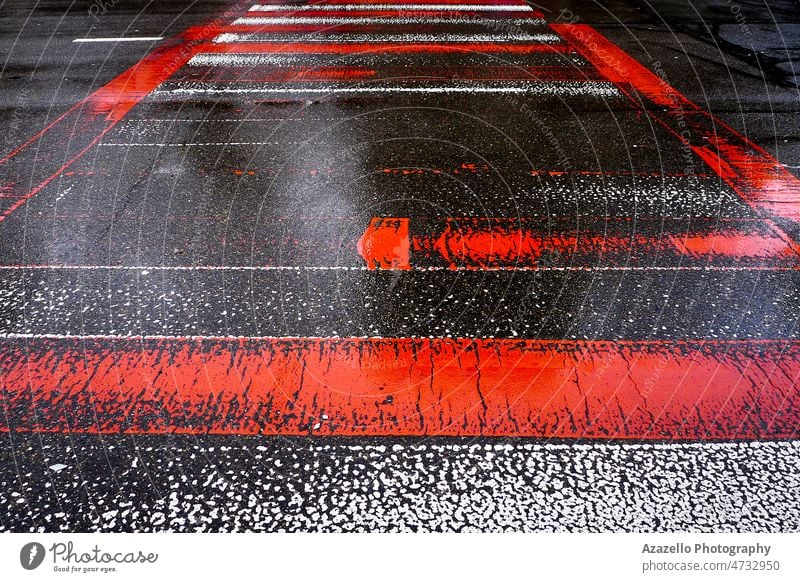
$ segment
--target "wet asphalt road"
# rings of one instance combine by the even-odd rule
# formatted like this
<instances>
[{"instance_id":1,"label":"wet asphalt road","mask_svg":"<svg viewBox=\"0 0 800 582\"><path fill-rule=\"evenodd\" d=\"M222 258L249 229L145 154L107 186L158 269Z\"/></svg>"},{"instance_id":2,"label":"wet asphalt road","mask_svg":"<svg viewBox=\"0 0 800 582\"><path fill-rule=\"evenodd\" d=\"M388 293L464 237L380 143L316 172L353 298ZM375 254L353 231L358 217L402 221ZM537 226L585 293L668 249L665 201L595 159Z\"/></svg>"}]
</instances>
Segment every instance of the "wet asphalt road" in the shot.
<instances>
[{"instance_id":1,"label":"wet asphalt road","mask_svg":"<svg viewBox=\"0 0 800 582\"><path fill-rule=\"evenodd\" d=\"M537 17L498 29L496 13L455 23L303 25L288 32L274 24L214 31L237 36L235 54L202 52L160 81L94 142L106 119L87 110L2 166L0 293L5 430L0 449L0 529L21 531L436 530L666 530L785 531L799 528L797 414L798 220L745 195L677 141L671 129L601 74L583 53L565 50L418 52L268 51L262 43L320 43L330 37L403 43L402 34L470 39L512 34L520 46L562 43ZM771 154L792 174L800 175L798 93L790 63L798 49L797 18L788 3L747 4L744 23L723 3L683 6L631 1L605 3L547 2L538 7L547 23L589 24L681 93ZM254 2L141 3L121 1L89 4L5 2L0 9L0 45L7 56L0 79L0 116L7 153L158 47L161 42L74 43L72 39L126 36L171 37L208 22L230 27ZM567 374L540 381L560 388L574 382L587 418L534 422L508 403L506 425L491 419L486 367L465 378L439 362L438 341L498 339L491 351L472 346L478 360L492 352L504 363L522 340L577 343L581 359L625 378L641 344L665 364L633 391L668 390L686 378L686 353L699 344L711 399L680 409L691 431L651 433L618 401L623 428L594 441L611 399L590 414L582 383ZM274 341L293 338L408 338L431 341L430 369L478 389L458 437L430 436L456 424L459 396L429 413L420 388L412 427L401 390L355 406L351 420L334 414L336 397L302 394L306 369L336 367L321 347L319 361L302 362L298 389L273 379L279 391L290 392L285 410L270 400L252 416L241 416L250 387L229 402L217 393L231 369L262 379L261 360L286 358ZM368 348L337 385L386 383L424 358L399 346L393 358L374 359ZM263 355L233 349L225 371L215 353L182 351L185 341L263 339ZM726 422L715 416L736 373L752 382ZM374 217L408 217L407 251L393 239L402 227L378 224L372 241L365 236ZM135 412L167 399L170 385L186 398L148 416ZM221 421L200 426L182 421L218 405ZM142 386L132 388L114 376L125 364ZM540 434L572 439L526 439L525 416ZM635 342L619 356L596 342ZM39 190L38 185L78 152L82 155ZM100 386L86 397L80 382ZM113 434L80 434L95 427Z\"/></svg>"}]
</instances>

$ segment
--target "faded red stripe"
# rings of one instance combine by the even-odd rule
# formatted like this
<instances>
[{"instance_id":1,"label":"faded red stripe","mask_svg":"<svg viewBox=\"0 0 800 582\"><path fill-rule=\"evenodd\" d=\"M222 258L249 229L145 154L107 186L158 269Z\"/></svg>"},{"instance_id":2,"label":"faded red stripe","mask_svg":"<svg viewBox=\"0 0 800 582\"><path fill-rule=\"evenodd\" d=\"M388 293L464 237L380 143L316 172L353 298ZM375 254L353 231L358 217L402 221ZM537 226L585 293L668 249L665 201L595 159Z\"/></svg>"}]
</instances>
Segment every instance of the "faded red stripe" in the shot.
<instances>
[{"instance_id":1,"label":"faded red stripe","mask_svg":"<svg viewBox=\"0 0 800 582\"><path fill-rule=\"evenodd\" d=\"M552 28L572 44L607 78L629 94L633 101L638 103L630 88L660 107L647 109L648 114L668 129L729 184L750 206L768 216L778 216L800 222L800 181L767 152L689 100L665 81L626 54L588 25L552 24Z\"/></svg>"},{"instance_id":2,"label":"faded red stripe","mask_svg":"<svg viewBox=\"0 0 800 582\"><path fill-rule=\"evenodd\" d=\"M800 266L800 256L792 246L760 220L695 220L691 223L662 221L655 224L641 221L651 232L634 229L628 220L586 219L580 221L581 228L572 220L530 218L468 218L416 219L379 217L372 220L356 245L359 253L371 269L406 269L435 266L456 269L528 268L554 264L575 266L637 264L643 261L648 264L678 264L700 260L719 263L729 258L737 263L794 267Z\"/></svg>"},{"instance_id":3,"label":"faded red stripe","mask_svg":"<svg viewBox=\"0 0 800 582\"><path fill-rule=\"evenodd\" d=\"M424 435L655 439L795 438L800 421L800 342L794 341L615 342L490 339L345 339L93 340L89 339L9 341L1 356L3 415L0 419L0 431L62 431L100 433L192 433L314 435Z\"/></svg>"},{"instance_id":4,"label":"faded red stripe","mask_svg":"<svg viewBox=\"0 0 800 582\"><path fill-rule=\"evenodd\" d=\"M215 24L191 28L144 58L135 65L81 101L0 160L0 169L7 175L24 176L24 183L15 183L11 186L19 200L0 213L0 222L54 180L85 154L139 102L199 52L202 41L207 41L218 33L220 25ZM68 144L70 149L53 151L54 144L62 145ZM31 168L35 168L36 174L31 177Z\"/></svg>"}]
</instances>

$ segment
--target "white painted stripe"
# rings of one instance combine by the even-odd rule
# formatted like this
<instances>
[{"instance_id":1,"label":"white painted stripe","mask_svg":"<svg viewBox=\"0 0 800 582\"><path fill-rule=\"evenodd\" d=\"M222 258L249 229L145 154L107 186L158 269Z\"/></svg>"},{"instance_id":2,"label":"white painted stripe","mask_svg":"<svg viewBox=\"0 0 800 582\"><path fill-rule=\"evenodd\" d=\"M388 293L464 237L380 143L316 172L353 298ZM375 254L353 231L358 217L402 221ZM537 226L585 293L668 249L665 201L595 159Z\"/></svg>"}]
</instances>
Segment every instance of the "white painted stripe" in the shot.
<instances>
[{"instance_id":1,"label":"white painted stripe","mask_svg":"<svg viewBox=\"0 0 800 582\"><path fill-rule=\"evenodd\" d=\"M186 266L139 266L117 265L6 265L0 267L0 271L6 270L13 271L100 271L139 271L141 275L146 276L153 272L186 272L219 271L242 272L277 271L363 271L369 268L365 266L344 266L340 265L328 266L263 266L259 265L249 266L198 265Z\"/></svg>"},{"instance_id":2,"label":"white painted stripe","mask_svg":"<svg viewBox=\"0 0 800 582\"><path fill-rule=\"evenodd\" d=\"M355 54L302 54L280 53L201 53L191 58L187 65L196 66L250 67L263 66L316 66L329 65L372 66L387 65L410 66L428 64L445 67L449 64L490 65L528 65L530 60L515 55L510 55L472 51L450 56L446 64L435 53L425 52L416 53L376 52L359 52ZM585 66L586 62L576 55L565 55L554 53L542 53L536 56L536 63L545 66L549 64L558 65Z\"/></svg>"},{"instance_id":3,"label":"white painted stripe","mask_svg":"<svg viewBox=\"0 0 800 582\"><path fill-rule=\"evenodd\" d=\"M264 5L256 4L249 9L250 11L265 12L279 11L284 12L313 11L388 11L395 10L399 12L418 11L429 11L436 12L440 11L483 12L529 12L534 10L527 5L462 4L342 4L338 5L332 4L278 5Z\"/></svg>"},{"instance_id":4,"label":"white painted stripe","mask_svg":"<svg viewBox=\"0 0 800 582\"><path fill-rule=\"evenodd\" d=\"M163 40L163 37L106 37L104 38L79 38L73 39L72 43L94 43L117 42L153 42Z\"/></svg>"},{"instance_id":5,"label":"white painted stripe","mask_svg":"<svg viewBox=\"0 0 800 582\"><path fill-rule=\"evenodd\" d=\"M540 44L549 44L563 42L561 37L552 33L539 33L509 32L498 34L487 33L481 34L405 34L401 33L395 34L321 34L309 33L285 34L223 33L214 38L213 42L218 44L247 42L280 43L314 42L336 44L345 43L415 43L469 43L526 42Z\"/></svg>"},{"instance_id":6,"label":"white painted stripe","mask_svg":"<svg viewBox=\"0 0 800 582\"><path fill-rule=\"evenodd\" d=\"M85 340L89 341L100 340L169 341L228 341L251 340L255 341L286 340L314 340L341 339L345 338L350 339L387 339L382 336L213 336L191 335L135 335L113 334L91 334L13 333L0 333L0 339L49 340ZM427 336L405 336L397 338L392 339L427 339Z\"/></svg>"},{"instance_id":7,"label":"white painted stripe","mask_svg":"<svg viewBox=\"0 0 800 582\"><path fill-rule=\"evenodd\" d=\"M152 272L258 272L282 271L307 272L324 271L373 271L366 266L346 266L342 265L324 266L270 266L266 265L238 266L210 265L178 266L135 266L113 265L0 265L0 271L105 271L140 271L142 276L147 276ZM479 269L471 268L435 266L425 267L412 267L412 271L426 272L441 271L504 271L555 272L651 272L666 271L685 272L777 272L800 271L800 266L715 266L711 265L693 266L657 266L653 265L637 266L547 266L487 267ZM141 144L145 145L160 146L167 144Z\"/></svg>"},{"instance_id":8,"label":"white painted stripe","mask_svg":"<svg viewBox=\"0 0 800 582\"><path fill-rule=\"evenodd\" d=\"M174 88L156 90L150 95L265 95L284 94L337 95L358 94L362 95L377 94L523 94L535 96L568 96L617 97L621 95L619 89L613 83L601 81L549 82L521 81L494 82L483 81L479 83L426 84L417 86L389 85L364 85L360 86L336 85L311 85L270 83L253 86L204 86L198 83L183 83Z\"/></svg>"},{"instance_id":9,"label":"white painted stripe","mask_svg":"<svg viewBox=\"0 0 800 582\"><path fill-rule=\"evenodd\" d=\"M346 25L350 24L361 25L379 24L402 25L435 24L475 24L491 26L497 28L507 28L512 25L517 26L541 26L546 24L546 20L535 18L513 19L502 20L483 18L473 18L457 16L449 18L435 17L243 17L234 21L233 25Z\"/></svg>"},{"instance_id":10,"label":"white painted stripe","mask_svg":"<svg viewBox=\"0 0 800 582\"><path fill-rule=\"evenodd\" d=\"M158 528L179 532L294 531L343 533L357 531L396 532L542 532L662 532L660 538L691 537L717 539L722 531L748 532L751 539L763 540L759 532L795 532L800 530L800 441L658 442L469 438L312 438L188 436L176 435L151 441L146 437L113 435L79 439L68 433L17 434L5 440L9 460L16 449L20 470L8 463L6 500L17 491L28 504L7 504L8 523L33 523L30 506L36 507L35 519L51 528L74 529L77 522L93 529L153 530ZM85 485L77 468L42 495L42 483L50 480L39 453L45 445L61 452L63 443L85 465L97 467L91 478L92 511L84 512ZM140 498L143 482L170 493L147 507L129 503ZM126 468L117 477L104 456L113 444L116 466ZM559 572L556 567L529 560L528 570ZM793 558L779 550L772 550L768 559L786 559L789 571ZM733 576L710 574L688 579L729 581ZM303 510L286 510L286 499L299 499ZM12 479L33 469L35 478ZM208 508L218 508L224 520ZM381 483L377 494L372 483Z\"/></svg>"},{"instance_id":11,"label":"white painted stripe","mask_svg":"<svg viewBox=\"0 0 800 582\"><path fill-rule=\"evenodd\" d=\"M201 147L212 146L216 147L225 146L251 146L255 145L259 146L287 144L291 142L284 142L273 141L271 142L199 142L177 143L137 142L110 142L98 144L98 147L151 147L155 146L162 147Z\"/></svg>"},{"instance_id":12,"label":"white painted stripe","mask_svg":"<svg viewBox=\"0 0 800 582\"><path fill-rule=\"evenodd\" d=\"M263 117L221 118L216 118L210 117L201 119L181 118L146 118L126 120L120 123L120 127L136 125L146 129L149 123L235 123L240 124L244 123L267 122L307 122L309 119L302 117L271 117L267 118ZM324 121L335 120L351 120L353 116L325 116ZM661 176L666 174L658 173L656 175Z\"/></svg>"},{"instance_id":13,"label":"white painted stripe","mask_svg":"<svg viewBox=\"0 0 800 582\"><path fill-rule=\"evenodd\" d=\"M249 146L256 145L258 146L287 144L290 142L266 141L216 141L198 142L176 143L165 143L139 141L130 143L118 142L113 142L97 144L100 147L130 147L134 148L139 147L143 147L147 148L152 147L173 147L177 148L194 147L212 147L235 146Z\"/></svg>"}]
</instances>

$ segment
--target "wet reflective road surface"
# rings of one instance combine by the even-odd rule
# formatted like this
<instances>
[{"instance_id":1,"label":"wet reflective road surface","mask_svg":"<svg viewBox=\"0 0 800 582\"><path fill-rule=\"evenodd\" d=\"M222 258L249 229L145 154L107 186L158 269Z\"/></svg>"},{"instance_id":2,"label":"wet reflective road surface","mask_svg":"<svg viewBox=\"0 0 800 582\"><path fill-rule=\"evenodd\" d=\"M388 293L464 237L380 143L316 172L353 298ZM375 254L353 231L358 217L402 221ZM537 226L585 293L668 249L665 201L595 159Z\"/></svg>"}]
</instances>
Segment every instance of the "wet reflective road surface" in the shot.
<instances>
[{"instance_id":1,"label":"wet reflective road surface","mask_svg":"<svg viewBox=\"0 0 800 582\"><path fill-rule=\"evenodd\" d=\"M519 0L389 4L343 1L314 4L225 3L179 14L166 29L142 16L142 29L100 27L77 33L73 60L110 54L103 31L117 38L156 31L164 40L141 41L111 62L133 61L102 82L100 73L78 99L22 93L24 102L3 115L13 137L0 160L0 354L2 377L0 528L12 530L432 530L797 529L800 407L800 181L796 176L796 88L769 82L735 84L742 71L727 69L741 99L737 116L696 91L702 72L691 76L648 39L658 32L634 2L615 8L632 28L602 30L602 11L559 3L531 6ZM31 66L23 44L8 74ZM692 47L684 47L683 60L696 65ZM714 83L720 74L714 63L705 65ZM772 140L757 138L772 123Z\"/></svg>"}]
</instances>

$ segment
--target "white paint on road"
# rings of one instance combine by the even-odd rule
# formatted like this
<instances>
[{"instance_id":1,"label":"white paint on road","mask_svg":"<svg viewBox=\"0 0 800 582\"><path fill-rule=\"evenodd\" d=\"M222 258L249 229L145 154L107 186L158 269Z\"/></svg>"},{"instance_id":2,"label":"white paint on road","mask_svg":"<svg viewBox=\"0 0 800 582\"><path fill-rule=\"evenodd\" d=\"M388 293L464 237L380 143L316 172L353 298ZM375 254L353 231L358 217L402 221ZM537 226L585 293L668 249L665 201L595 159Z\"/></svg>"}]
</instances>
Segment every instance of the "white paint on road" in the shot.
<instances>
[{"instance_id":1,"label":"white paint on road","mask_svg":"<svg viewBox=\"0 0 800 582\"><path fill-rule=\"evenodd\" d=\"M328 266L314 265L195 265L157 266L99 265L37 265L10 265L0 266L0 271L40 271L44 270L59 271L141 271L164 272L257 272L280 271L309 272L322 271L376 271L366 266L332 265ZM636 266L627 265L611 266L598 265L578 266L556 266L534 265L535 266L482 267L479 271L548 272L655 272L660 271L689 272L775 272L800 271L800 266L767 266L703 265L689 266L685 265L665 266L652 265ZM412 266L411 270L420 272L443 271L451 272L455 271L476 272L475 268L443 266ZM162 147L169 144L138 144L149 147ZM175 144L180 146L207 145L205 144ZM220 143L215 146L229 145ZM109 145L126 145L124 144L105 144ZM0 337L9 337L1 333Z\"/></svg>"},{"instance_id":2,"label":"white paint on road","mask_svg":"<svg viewBox=\"0 0 800 582\"><path fill-rule=\"evenodd\" d=\"M482 18L456 17L447 18L437 17L243 17L234 21L233 25L379 25L383 24L392 25L417 25L444 24L448 25L467 24L487 25L495 28L512 26L538 26L546 24L545 19L531 18L501 20Z\"/></svg>"},{"instance_id":3,"label":"white paint on road","mask_svg":"<svg viewBox=\"0 0 800 582\"><path fill-rule=\"evenodd\" d=\"M474 12L531 12L532 8L527 5L461 4L324 4L290 5L263 5L257 4L248 9L252 11L271 12L325 11L390 11L395 10L399 12L420 11L429 11L434 12L445 11Z\"/></svg>"},{"instance_id":4,"label":"white paint on road","mask_svg":"<svg viewBox=\"0 0 800 582\"><path fill-rule=\"evenodd\" d=\"M388 84L386 83L355 86L345 84L335 85L304 84L298 83L286 84L282 83L254 84L250 86L205 85L201 83L176 83L174 87L155 90L152 96L167 95L261 95L266 96L278 94L327 95L428 94L521 94L533 96L587 96L601 98L620 97L621 93L614 83L597 81L553 82L520 81L496 81L438 83L434 82L417 85Z\"/></svg>"},{"instance_id":5,"label":"white paint on road","mask_svg":"<svg viewBox=\"0 0 800 582\"><path fill-rule=\"evenodd\" d=\"M77 38L72 41L74 43L95 43L118 42L154 42L163 40L163 37L102 37L100 38Z\"/></svg>"},{"instance_id":6,"label":"white paint on road","mask_svg":"<svg viewBox=\"0 0 800 582\"><path fill-rule=\"evenodd\" d=\"M115 530L352 532L356 531L607 532L678 532L797 531L800 523L800 442L663 443L547 442L439 439L297 439L276 437L146 436L18 435L13 440L16 465L9 463L0 477L0 510L6 518L0 527L37 530L44 523L53 530L74 528L79 516L81 529ZM87 466L95 467L89 487L78 473L72 480L48 474L41 454L43 441L52 455L78 455ZM93 511L64 510L88 498ZM113 446L118 471L107 464L108 445ZM144 495L153 496L147 507L134 501ZM17 497L29 499L29 505L17 505ZM113 523L104 515L117 510ZM170 495L154 495L153 491L167 491Z\"/></svg>"},{"instance_id":7,"label":"white paint on road","mask_svg":"<svg viewBox=\"0 0 800 582\"><path fill-rule=\"evenodd\" d=\"M328 43L332 44L351 43L483 43L510 42L523 42L541 44L550 44L562 42L562 37L552 33L539 33L510 32L498 34L487 33L471 34L460 34L456 33L440 34L390 34L318 34L314 33L280 34L224 33L217 36L212 42L219 44L249 42L260 43Z\"/></svg>"},{"instance_id":8,"label":"white paint on road","mask_svg":"<svg viewBox=\"0 0 800 582\"><path fill-rule=\"evenodd\" d=\"M450 55L445 64L435 53L429 53L363 52L352 54L256 53L227 52L223 53L201 53L195 56L188 62L189 66L244 67L269 66L287 67L292 66L312 67L317 66L337 66L341 65L366 67L373 66L435 66L439 67L456 66L482 66L486 65L513 66L586 66L585 61L573 54L562 54L549 51L532 55L512 55L500 53L469 51L465 50L456 55Z\"/></svg>"}]
</instances>

